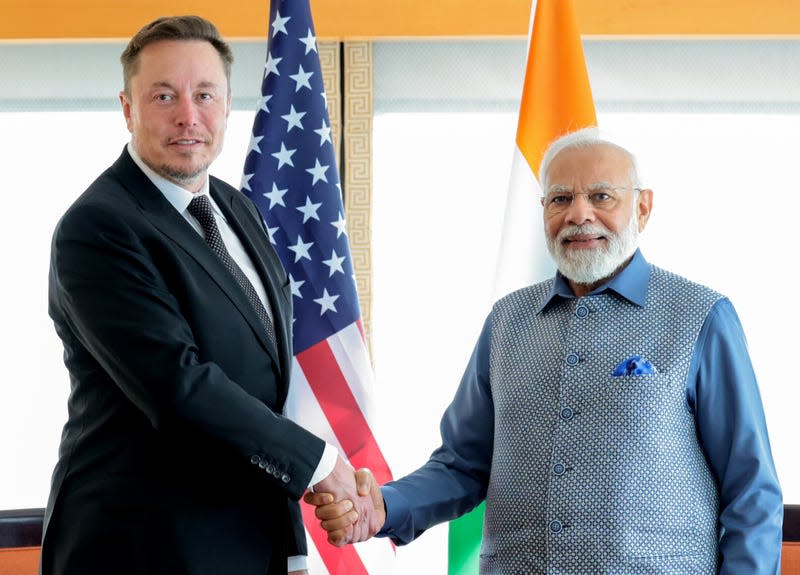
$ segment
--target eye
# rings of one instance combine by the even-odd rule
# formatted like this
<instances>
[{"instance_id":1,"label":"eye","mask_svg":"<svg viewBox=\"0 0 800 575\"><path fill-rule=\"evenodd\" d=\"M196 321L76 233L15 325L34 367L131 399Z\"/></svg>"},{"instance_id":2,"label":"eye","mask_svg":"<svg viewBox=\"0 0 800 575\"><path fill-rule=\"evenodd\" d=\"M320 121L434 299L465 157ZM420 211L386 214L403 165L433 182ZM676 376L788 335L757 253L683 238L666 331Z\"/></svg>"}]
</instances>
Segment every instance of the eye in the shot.
<instances>
[{"instance_id":1,"label":"eye","mask_svg":"<svg viewBox=\"0 0 800 575\"><path fill-rule=\"evenodd\" d=\"M557 206L566 205L570 203L572 199L572 193L555 193L550 195L547 202L550 205Z\"/></svg>"},{"instance_id":2,"label":"eye","mask_svg":"<svg viewBox=\"0 0 800 575\"><path fill-rule=\"evenodd\" d=\"M161 94L156 94L155 99L160 102L167 102L172 100L173 98L171 94L163 93L159 93Z\"/></svg>"},{"instance_id":3,"label":"eye","mask_svg":"<svg viewBox=\"0 0 800 575\"><path fill-rule=\"evenodd\" d=\"M602 188L590 192L589 197L590 202L595 205L601 205L608 204L614 201L616 197L614 190L609 188Z\"/></svg>"}]
</instances>

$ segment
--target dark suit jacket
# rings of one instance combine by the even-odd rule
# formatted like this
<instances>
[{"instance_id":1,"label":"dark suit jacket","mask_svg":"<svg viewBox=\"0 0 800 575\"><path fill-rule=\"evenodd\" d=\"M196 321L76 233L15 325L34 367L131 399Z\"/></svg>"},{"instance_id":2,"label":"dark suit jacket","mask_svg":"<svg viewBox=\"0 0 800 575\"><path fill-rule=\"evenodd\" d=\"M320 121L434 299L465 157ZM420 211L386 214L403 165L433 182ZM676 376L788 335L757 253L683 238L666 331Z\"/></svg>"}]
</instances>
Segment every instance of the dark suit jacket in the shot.
<instances>
[{"instance_id":1,"label":"dark suit jacket","mask_svg":"<svg viewBox=\"0 0 800 575\"><path fill-rule=\"evenodd\" d=\"M306 553L305 539L297 503L322 455L324 442L281 415L287 392L291 362L291 297L288 282L254 205L236 190L212 176L211 194L242 241L262 278L274 313L279 347L269 343L259 320L237 283L204 241L124 152L80 197L60 220L53 237L48 308L62 342L71 384L68 413L46 514L42 556L43 574L286 574L286 557Z\"/></svg>"}]
</instances>

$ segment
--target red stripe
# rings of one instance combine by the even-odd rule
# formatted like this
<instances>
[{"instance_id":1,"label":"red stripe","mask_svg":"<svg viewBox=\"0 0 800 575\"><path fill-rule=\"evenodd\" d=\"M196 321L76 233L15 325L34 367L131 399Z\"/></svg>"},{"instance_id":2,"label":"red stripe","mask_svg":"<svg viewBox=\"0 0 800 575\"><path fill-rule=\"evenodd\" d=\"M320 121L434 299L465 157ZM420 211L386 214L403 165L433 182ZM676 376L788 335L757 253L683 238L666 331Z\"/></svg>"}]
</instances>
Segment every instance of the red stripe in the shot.
<instances>
[{"instance_id":1,"label":"red stripe","mask_svg":"<svg viewBox=\"0 0 800 575\"><path fill-rule=\"evenodd\" d=\"M367 570L353 545L337 548L327 542L327 533L323 530L314 514L314 507L301 501L301 508L305 526L330 575L369 575Z\"/></svg>"},{"instance_id":2,"label":"red stripe","mask_svg":"<svg viewBox=\"0 0 800 575\"><path fill-rule=\"evenodd\" d=\"M356 468L369 467L378 482L382 484L392 479L391 472L364 416L326 340L300 353L296 357L316 398L331 426L350 463Z\"/></svg>"}]
</instances>

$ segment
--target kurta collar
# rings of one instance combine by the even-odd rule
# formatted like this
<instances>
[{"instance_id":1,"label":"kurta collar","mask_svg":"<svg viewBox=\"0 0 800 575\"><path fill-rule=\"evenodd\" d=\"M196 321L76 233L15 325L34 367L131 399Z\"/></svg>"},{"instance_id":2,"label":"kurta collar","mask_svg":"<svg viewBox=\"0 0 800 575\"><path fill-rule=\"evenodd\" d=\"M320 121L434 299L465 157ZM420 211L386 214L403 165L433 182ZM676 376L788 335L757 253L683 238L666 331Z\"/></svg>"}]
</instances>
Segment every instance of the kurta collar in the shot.
<instances>
[{"instance_id":1,"label":"kurta collar","mask_svg":"<svg viewBox=\"0 0 800 575\"><path fill-rule=\"evenodd\" d=\"M605 284L599 286L584 297L589 297L611 291L639 306L645 306L650 270L650 266L638 248L629 264L618 274ZM550 292L537 312L541 312L551 305L556 299L572 299L576 297L572 291L566 279L561 273L557 272Z\"/></svg>"}]
</instances>

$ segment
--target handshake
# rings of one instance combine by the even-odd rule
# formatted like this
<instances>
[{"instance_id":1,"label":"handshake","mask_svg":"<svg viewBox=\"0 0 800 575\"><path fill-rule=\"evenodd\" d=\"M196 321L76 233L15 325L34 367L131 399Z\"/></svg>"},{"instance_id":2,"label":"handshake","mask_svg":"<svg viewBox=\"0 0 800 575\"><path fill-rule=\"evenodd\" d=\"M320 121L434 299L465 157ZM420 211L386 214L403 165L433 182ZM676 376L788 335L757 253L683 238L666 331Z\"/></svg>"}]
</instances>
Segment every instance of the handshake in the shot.
<instances>
[{"instance_id":1,"label":"handshake","mask_svg":"<svg viewBox=\"0 0 800 575\"><path fill-rule=\"evenodd\" d=\"M305 502L316 507L315 514L321 525L328 535L328 542L336 547L340 547L353 543L365 541L375 535L383 527L386 517L383 499L378 483L370 470L365 468L355 471L339 456L332 474L313 486L314 491L306 493L304 497Z\"/></svg>"}]
</instances>

